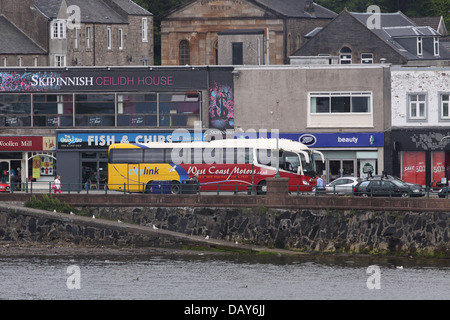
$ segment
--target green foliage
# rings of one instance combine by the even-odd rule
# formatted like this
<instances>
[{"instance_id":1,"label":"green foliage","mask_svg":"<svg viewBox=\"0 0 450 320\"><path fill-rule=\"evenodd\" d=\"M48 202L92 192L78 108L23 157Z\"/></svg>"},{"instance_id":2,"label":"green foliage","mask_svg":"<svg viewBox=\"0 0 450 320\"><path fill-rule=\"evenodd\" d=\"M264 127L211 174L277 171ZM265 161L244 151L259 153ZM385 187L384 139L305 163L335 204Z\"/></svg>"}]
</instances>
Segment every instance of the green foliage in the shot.
<instances>
[{"instance_id":1,"label":"green foliage","mask_svg":"<svg viewBox=\"0 0 450 320\"><path fill-rule=\"evenodd\" d=\"M49 211L53 211L56 210L56 212L67 213L73 212L76 213L76 210L71 206L66 203L61 203L60 199L54 198L51 195L43 194L42 199L38 199L35 195L33 195L31 200L25 202L25 206L28 207L45 210Z\"/></svg>"}]
</instances>

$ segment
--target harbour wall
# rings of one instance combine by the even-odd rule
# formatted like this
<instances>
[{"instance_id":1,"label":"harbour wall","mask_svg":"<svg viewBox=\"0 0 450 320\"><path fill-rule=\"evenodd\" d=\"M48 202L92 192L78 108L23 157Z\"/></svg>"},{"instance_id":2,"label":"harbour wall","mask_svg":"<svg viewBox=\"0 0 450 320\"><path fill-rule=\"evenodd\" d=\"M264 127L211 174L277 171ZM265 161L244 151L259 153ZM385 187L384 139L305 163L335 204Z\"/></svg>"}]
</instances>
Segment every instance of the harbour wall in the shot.
<instances>
[{"instance_id":1,"label":"harbour wall","mask_svg":"<svg viewBox=\"0 0 450 320\"><path fill-rule=\"evenodd\" d=\"M0 241L11 242L30 242L71 243L79 245L101 245L170 248L190 248L198 246L212 247L220 245L213 240L221 241L220 246L238 248L243 245L259 246L264 248L289 250L293 252L324 253L337 252L444 257L450 258L449 233L449 214L444 212L415 212L395 211L316 209L275 209L262 206L245 208L201 207L103 207L89 207L89 216L78 216L65 213L57 213L21 207L12 207L0 203Z\"/></svg>"},{"instance_id":2,"label":"harbour wall","mask_svg":"<svg viewBox=\"0 0 450 320\"><path fill-rule=\"evenodd\" d=\"M248 245L287 250L294 252L335 252L416 255L450 257L449 200L432 198L371 198L324 196L294 196L287 193L287 180L274 179L268 182L267 196L239 195L167 195L127 194L60 194L53 196L61 202L89 210L88 217L43 211L8 205L6 201L25 202L35 196L17 193L0 195L0 241L62 241L80 244L121 245L175 248L218 245L236 247Z\"/></svg>"}]
</instances>

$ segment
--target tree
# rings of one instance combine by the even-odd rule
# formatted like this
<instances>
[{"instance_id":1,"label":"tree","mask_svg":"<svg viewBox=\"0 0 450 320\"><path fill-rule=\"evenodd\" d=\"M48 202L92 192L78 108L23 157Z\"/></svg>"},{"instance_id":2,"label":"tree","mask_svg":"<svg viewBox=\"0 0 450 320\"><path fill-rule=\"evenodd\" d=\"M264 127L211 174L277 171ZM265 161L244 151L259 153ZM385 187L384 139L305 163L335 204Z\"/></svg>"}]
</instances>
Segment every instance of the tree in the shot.
<instances>
[{"instance_id":1,"label":"tree","mask_svg":"<svg viewBox=\"0 0 450 320\"><path fill-rule=\"evenodd\" d=\"M137 4L141 6L153 14L154 20L154 35L153 33L154 41L154 65L161 65L161 30L160 26L161 22L161 15L176 6L184 2L186 0L134 0Z\"/></svg>"}]
</instances>

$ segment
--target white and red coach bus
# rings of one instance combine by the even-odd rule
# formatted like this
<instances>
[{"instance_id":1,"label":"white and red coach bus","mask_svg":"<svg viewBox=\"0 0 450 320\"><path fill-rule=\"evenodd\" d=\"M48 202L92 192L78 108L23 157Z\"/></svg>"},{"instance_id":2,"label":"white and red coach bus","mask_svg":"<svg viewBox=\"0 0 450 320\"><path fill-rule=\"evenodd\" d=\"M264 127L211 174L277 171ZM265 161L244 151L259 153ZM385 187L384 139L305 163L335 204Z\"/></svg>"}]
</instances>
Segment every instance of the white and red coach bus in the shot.
<instances>
[{"instance_id":1,"label":"white and red coach bus","mask_svg":"<svg viewBox=\"0 0 450 320\"><path fill-rule=\"evenodd\" d=\"M158 142L135 144L122 143L112 144L109 148L108 179L108 189L113 190L120 190L128 192L152 192L152 187L156 181L170 183L170 192L175 194L182 192L182 183L194 176L198 178L200 190L221 190L243 191L248 190L250 186L255 186L259 194L264 193L266 189L266 180L278 174L281 178L289 178L289 191L311 191L316 184L316 173L314 156L316 152L324 162L322 153L310 149L301 143L286 139L225 139L206 142L201 141L187 142Z\"/></svg>"}]
</instances>

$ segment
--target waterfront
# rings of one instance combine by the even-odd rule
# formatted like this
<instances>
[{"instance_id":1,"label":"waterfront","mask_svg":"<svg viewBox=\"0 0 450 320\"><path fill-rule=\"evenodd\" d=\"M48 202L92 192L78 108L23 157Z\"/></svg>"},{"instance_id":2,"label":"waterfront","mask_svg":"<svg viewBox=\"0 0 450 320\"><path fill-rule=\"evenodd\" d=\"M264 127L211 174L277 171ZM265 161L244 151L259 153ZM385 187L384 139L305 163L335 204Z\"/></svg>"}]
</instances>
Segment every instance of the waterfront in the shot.
<instances>
[{"instance_id":1,"label":"waterfront","mask_svg":"<svg viewBox=\"0 0 450 320\"><path fill-rule=\"evenodd\" d=\"M134 255L127 253L118 255L105 253L87 254L74 252L70 254L22 255L0 255L0 299L25 300L33 299L48 300L101 300L106 299L123 300L273 300L348 299L352 300L397 299L415 300L420 299L450 299L450 261L446 259L434 259L357 256L297 256L293 257L272 255L265 256L228 254L213 254L200 252L184 253L154 253ZM371 265L379 268L378 279L379 289L370 289L374 274L370 269Z\"/></svg>"}]
</instances>

